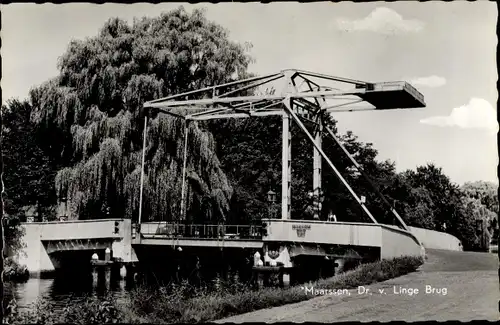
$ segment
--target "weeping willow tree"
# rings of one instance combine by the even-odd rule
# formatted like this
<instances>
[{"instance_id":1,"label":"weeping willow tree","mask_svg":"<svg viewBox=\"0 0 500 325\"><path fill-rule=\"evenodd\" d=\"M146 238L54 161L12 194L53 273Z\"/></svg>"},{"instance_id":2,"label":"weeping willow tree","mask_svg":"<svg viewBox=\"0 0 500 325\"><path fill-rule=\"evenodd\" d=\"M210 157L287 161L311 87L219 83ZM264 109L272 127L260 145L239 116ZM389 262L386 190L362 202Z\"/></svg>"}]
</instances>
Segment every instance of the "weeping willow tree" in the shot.
<instances>
[{"instance_id":1,"label":"weeping willow tree","mask_svg":"<svg viewBox=\"0 0 500 325\"><path fill-rule=\"evenodd\" d=\"M226 29L207 20L202 9L188 13L181 7L155 18L143 18L130 25L119 19L110 19L95 37L80 41L72 41L57 63L61 74L29 92L34 111L33 116L41 133L50 143L50 151L57 156L65 167L57 173L55 184L58 197L66 197L73 216L82 219L125 216L133 219L138 215L141 166L143 121L141 111L142 104L146 101L215 84L228 82L248 76L246 70L251 60L243 46L230 41ZM187 216L192 219L210 220L216 222L224 220L228 212L232 189L215 154L214 141L211 134L192 122L188 124L182 119L161 115L152 119L148 126L144 191L143 220L172 220L179 217L180 209L184 140L184 133L188 132L187 189Z\"/></svg>"}]
</instances>

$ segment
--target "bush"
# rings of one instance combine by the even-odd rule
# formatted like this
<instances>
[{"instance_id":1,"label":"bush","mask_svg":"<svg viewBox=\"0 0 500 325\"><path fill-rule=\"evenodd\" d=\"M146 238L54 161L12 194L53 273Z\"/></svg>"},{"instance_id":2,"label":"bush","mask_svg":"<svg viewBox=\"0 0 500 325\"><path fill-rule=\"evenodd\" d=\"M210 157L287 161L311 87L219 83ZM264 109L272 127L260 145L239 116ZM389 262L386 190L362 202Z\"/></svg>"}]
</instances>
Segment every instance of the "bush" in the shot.
<instances>
[{"instance_id":1,"label":"bush","mask_svg":"<svg viewBox=\"0 0 500 325\"><path fill-rule=\"evenodd\" d=\"M107 296L103 298L91 297L86 297L84 301L69 305L61 311L57 311L47 302L39 299L35 302L30 310L21 312L17 310L17 304L13 299L8 306L8 312L4 323L11 324L57 324L61 323L76 324L105 324L123 322L129 320L123 310L116 306L112 297Z\"/></svg>"},{"instance_id":2,"label":"bush","mask_svg":"<svg viewBox=\"0 0 500 325\"><path fill-rule=\"evenodd\" d=\"M4 260L4 268L3 279L6 281L20 282L24 282L28 280L29 278L29 271L28 271L26 266L22 265L19 265L16 261L11 258L8 258Z\"/></svg>"}]
</instances>

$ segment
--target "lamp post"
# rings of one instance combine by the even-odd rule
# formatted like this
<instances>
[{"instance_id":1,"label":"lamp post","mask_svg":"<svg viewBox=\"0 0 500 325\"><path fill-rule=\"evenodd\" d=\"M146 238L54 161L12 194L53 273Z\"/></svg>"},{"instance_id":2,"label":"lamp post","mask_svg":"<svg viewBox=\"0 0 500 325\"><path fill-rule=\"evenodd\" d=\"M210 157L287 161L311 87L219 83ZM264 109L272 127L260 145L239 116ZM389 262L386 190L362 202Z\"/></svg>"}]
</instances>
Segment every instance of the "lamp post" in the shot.
<instances>
[{"instance_id":1,"label":"lamp post","mask_svg":"<svg viewBox=\"0 0 500 325\"><path fill-rule=\"evenodd\" d=\"M395 211L396 209L397 200L395 198L393 201L393 207L392 207ZM392 224L395 225L396 225L396 219L394 213L392 219Z\"/></svg>"},{"instance_id":2,"label":"lamp post","mask_svg":"<svg viewBox=\"0 0 500 325\"><path fill-rule=\"evenodd\" d=\"M66 221L68 217L67 204L67 197L63 196L65 197L61 197L60 200L61 203L64 203L64 212L62 216L60 216L60 221Z\"/></svg>"},{"instance_id":3,"label":"lamp post","mask_svg":"<svg viewBox=\"0 0 500 325\"><path fill-rule=\"evenodd\" d=\"M484 249L486 247L484 229L484 220L480 218L479 217L476 221L477 232L480 239L480 243L481 249Z\"/></svg>"},{"instance_id":4,"label":"lamp post","mask_svg":"<svg viewBox=\"0 0 500 325\"><path fill-rule=\"evenodd\" d=\"M269 217L272 218L274 217L273 208L274 208L274 204L276 201L276 194L274 191L270 190L267 193L267 197L269 205Z\"/></svg>"},{"instance_id":5,"label":"lamp post","mask_svg":"<svg viewBox=\"0 0 500 325\"><path fill-rule=\"evenodd\" d=\"M315 210L314 205L315 200L314 199L314 192L310 191L307 194L308 198L307 202L308 202L305 213L304 217L307 221L308 220L314 219Z\"/></svg>"}]
</instances>

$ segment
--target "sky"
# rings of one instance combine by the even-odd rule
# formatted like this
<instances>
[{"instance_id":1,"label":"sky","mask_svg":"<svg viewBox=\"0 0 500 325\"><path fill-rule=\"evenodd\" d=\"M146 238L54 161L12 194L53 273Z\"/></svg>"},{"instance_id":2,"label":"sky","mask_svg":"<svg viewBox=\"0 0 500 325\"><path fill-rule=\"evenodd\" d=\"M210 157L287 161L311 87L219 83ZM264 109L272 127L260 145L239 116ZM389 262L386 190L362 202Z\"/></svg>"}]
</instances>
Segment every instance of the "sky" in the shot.
<instances>
[{"instance_id":1,"label":"sky","mask_svg":"<svg viewBox=\"0 0 500 325\"><path fill-rule=\"evenodd\" d=\"M249 70L259 74L273 73L289 67L371 82L406 80L424 94L427 107L420 109L343 113L335 114L340 132L351 130L361 141L373 143L381 160L389 159L396 162L396 169L400 171L431 163L443 168L444 173L457 183L482 180L498 183L496 171L498 162L496 108L497 97L496 36L497 5L493 2L406 2L336 3L262 3L182 4L189 11L196 7L206 8L207 17L228 29L230 39L241 43L250 42L253 46L250 53L255 60ZM62 5L44 4L11 4L1 6L2 14L2 102L13 97L25 99L30 88L58 74L57 59L65 51L70 40L96 36L105 21L112 17L119 17L132 23L135 17L153 17L182 5L177 3L147 4L79 4Z\"/></svg>"}]
</instances>

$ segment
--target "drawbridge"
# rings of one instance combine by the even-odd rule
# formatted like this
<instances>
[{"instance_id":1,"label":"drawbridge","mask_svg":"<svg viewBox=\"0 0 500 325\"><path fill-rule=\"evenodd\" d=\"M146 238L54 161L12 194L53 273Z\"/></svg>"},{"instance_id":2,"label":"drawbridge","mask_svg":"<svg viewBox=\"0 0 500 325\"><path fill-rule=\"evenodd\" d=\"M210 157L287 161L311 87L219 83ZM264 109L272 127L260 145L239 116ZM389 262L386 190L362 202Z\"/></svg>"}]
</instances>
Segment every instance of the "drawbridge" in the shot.
<instances>
[{"instance_id":1,"label":"drawbridge","mask_svg":"<svg viewBox=\"0 0 500 325\"><path fill-rule=\"evenodd\" d=\"M338 77L294 69L288 69L272 74L234 81L146 102L143 106L145 111L140 196L138 221L139 225L138 235L134 240L134 245L188 246L243 247L260 250L267 259L270 251L275 251L274 256L320 255L328 256L328 247L337 246L376 248L378 257L387 258L405 255L422 255L422 246L393 207L373 184L369 177L339 140L326 122L328 116L340 112L353 112L418 108L425 107L424 96L407 82L369 82ZM233 118L267 117L280 116L282 120L281 218L262 220L259 234L252 237L253 232L247 229L244 236L238 233L228 236L226 231L213 230L210 236L207 231L207 225L187 225L182 233L167 231L168 227L179 228L186 219L186 165L188 137L188 124L198 121ZM167 114L184 120L186 128L184 134L184 158L182 176L182 193L179 221L174 223L154 222L142 223L145 152L147 141L148 120L158 114ZM291 154L291 123L296 124L313 146L313 195L316 200L313 220L297 220L291 217ZM368 208L363 198L355 192L322 149L322 140L324 136L332 138L350 160L357 170L369 182L384 204L398 222L397 226L380 224ZM329 167L369 219L370 223L320 221L321 203L322 163ZM194 230L193 227L203 228L205 232ZM313 126L311 133L305 125ZM221 225L211 225L213 229ZM223 225L223 230L231 225ZM179 109L185 113L179 115ZM241 231L246 226L239 226Z\"/></svg>"}]
</instances>

